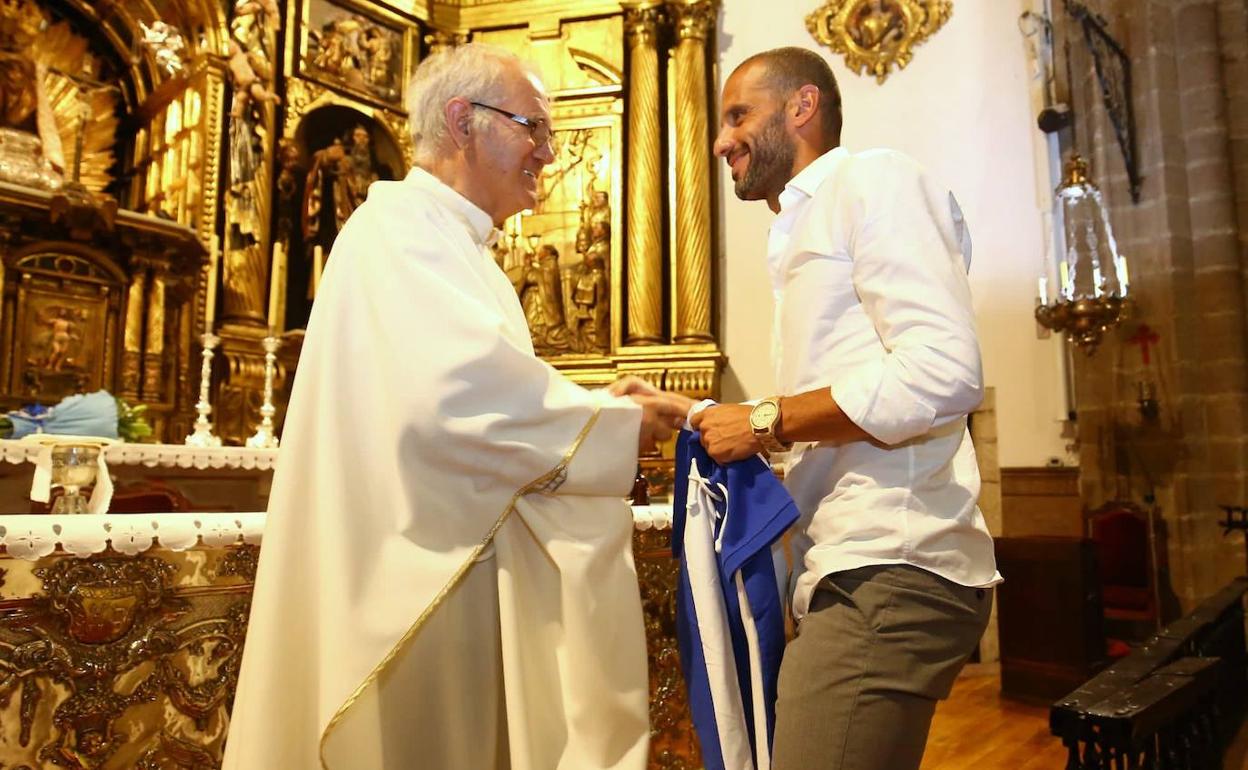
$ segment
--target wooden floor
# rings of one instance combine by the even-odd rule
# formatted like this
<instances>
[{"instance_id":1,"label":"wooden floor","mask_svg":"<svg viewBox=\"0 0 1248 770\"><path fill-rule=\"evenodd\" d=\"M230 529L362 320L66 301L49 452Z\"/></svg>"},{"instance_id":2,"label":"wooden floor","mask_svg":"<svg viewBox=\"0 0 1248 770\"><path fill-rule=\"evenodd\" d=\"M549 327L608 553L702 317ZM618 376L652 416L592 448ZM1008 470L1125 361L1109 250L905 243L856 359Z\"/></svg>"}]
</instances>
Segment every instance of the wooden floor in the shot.
<instances>
[{"instance_id":1,"label":"wooden floor","mask_svg":"<svg viewBox=\"0 0 1248 770\"><path fill-rule=\"evenodd\" d=\"M1023 704L1001 698L999 672L996 666L968 665L955 685L951 698L939 704L932 725L921 770L1062 770L1066 763L1066 751L1057 738L1048 733L1048 708Z\"/></svg>"},{"instance_id":2,"label":"wooden floor","mask_svg":"<svg viewBox=\"0 0 1248 770\"><path fill-rule=\"evenodd\" d=\"M1066 763L1066 751L1058 740L1048 732L1048 707L1028 705L1002 698L1000 692L999 668L994 665L968 665L955 685L951 698L939 704L932 725L921 770L1064 770ZM1248 770L1248 723L1246 721L1224 755L1223 770Z\"/></svg>"},{"instance_id":3,"label":"wooden floor","mask_svg":"<svg viewBox=\"0 0 1248 770\"><path fill-rule=\"evenodd\" d=\"M955 685L951 698L939 704L932 725L921 770L1064 770L1067 758L1064 746L1048 732L1048 707L1028 705L1002 698L1000 692L999 667L995 665L968 665ZM1248 723L1246 721L1224 755L1223 770L1248 770Z\"/></svg>"}]
</instances>

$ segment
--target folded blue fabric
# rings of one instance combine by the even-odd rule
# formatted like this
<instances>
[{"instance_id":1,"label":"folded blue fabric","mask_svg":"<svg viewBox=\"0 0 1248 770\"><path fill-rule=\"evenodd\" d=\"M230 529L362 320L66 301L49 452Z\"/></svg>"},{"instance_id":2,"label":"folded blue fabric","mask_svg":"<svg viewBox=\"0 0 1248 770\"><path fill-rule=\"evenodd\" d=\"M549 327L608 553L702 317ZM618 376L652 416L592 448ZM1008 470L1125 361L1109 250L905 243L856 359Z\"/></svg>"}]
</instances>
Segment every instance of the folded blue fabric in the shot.
<instances>
[{"instance_id":1,"label":"folded blue fabric","mask_svg":"<svg viewBox=\"0 0 1248 770\"><path fill-rule=\"evenodd\" d=\"M16 439L32 433L42 433L66 435L91 436L118 439L118 411L115 397L107 391L101 390L88 394L78 394L67 397L55 406L46 409L30 408L9 412L7 416L13 425L12 438Z\"/></svg>"},{"instance_id":2,"label":"folded blue fabric","mask_svg":"<svg viewBox=\"0 0 1248 770\"><path fill-rule=\"evenodd\" d=\"M785 643L783 599L774 569L771 547L799 517L793 498L759 456L721 466L706 453L696 432L682 431L677 441L672 546L681 567L677 589L677 635L682 667L686 680L693 724L700 741L706 770L744 770L768 764L774 728L777 677ZM736 670L736 692L726 691L711 672ZM712 574L703 572L705 560L690 556L689 549L713 552ZM688 530L695 515L712 524ZM693 586L716 585L711 596ZM712 543L696 542L698 537L712 538Z\"/></svg>"}]
</instances>

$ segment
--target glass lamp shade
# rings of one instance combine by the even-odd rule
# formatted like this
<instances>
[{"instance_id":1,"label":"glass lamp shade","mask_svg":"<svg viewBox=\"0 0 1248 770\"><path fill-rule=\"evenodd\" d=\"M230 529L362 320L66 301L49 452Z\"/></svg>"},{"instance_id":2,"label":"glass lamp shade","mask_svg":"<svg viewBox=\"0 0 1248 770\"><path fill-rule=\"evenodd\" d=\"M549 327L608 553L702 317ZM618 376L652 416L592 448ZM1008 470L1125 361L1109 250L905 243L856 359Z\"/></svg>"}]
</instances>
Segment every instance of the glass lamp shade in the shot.
<instances>
[{"instance_id":1,"label":"glass lamp shade","mask_svg":"<svg viewBox=\"0 0 1248 770\"><path fill-rule=\"evenodd\" d=\"M1057 262L1058 293L1054 301L1049 302L1046 289L1047 277L1042 277L1040 302L1035 312L1038 322L1055 331L1062 332L1089 354L1095 350L1105 332L1124 318L1129 310L1129 283L1126 259L1119 253L1100 191L1089 179L1087 161L1074 154L1066 165L1063 183L1056 191L1056 200L1062 221L1065 249Z\"/></svg>"},{"instance_id":2,"label":"glass lamp shade","mask_svg":"<svg viewBox=\"0 0 1248 770\"><path fill-rule=\"evenodd\" d=\"M1056 195L1064 226L1065 250L1059 268L1062 298L1068 300L1093 299L1108 295L1124 298L1128 291L1124 258L1119 254L1100 190L1087 179L1087 161L1075 154L1067 164L1065 178Z\"/></svg>"}]
</instances>

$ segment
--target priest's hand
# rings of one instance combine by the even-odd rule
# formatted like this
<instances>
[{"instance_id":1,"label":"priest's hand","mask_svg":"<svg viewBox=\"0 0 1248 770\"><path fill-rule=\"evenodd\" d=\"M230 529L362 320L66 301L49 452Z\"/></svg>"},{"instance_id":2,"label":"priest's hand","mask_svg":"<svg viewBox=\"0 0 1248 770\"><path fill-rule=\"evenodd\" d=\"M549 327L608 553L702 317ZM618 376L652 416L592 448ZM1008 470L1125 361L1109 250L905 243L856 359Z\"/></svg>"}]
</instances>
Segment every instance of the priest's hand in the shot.
<instances>
[{"instance_id":1,"label":"priest's hand","mask_svg":"<svg viewBox=\"0 0 1248 770\"><path fill-rule=\"evenodd\" d=\"M708 407L691 417L691 426L701 433L701 443L715 461L724 464L747 458L762 451L762 447L752 430L749 419L752 406L745 404L725 404Z\"/></svg>"},{"instance_id":2,"label":"priest's hand","mask_svg":"<svg viewBox=\"0 0 1248 770\"><path fill-rule=\"evenodd\" d=\"M674 429L684 422L686 412L682 410L680 404L666 397L668 394L660 393L657 397L638 394L627 396L642 408L642 416L638 449L641 454L655 451L658 444L669 439L672 435Z\"/></svg>"},{"instance_id":3,"label":"priest's hand","mask_svg":"<svg viewBox=\"0 0 1248 770\"><path fill-rule=\"evenodd\" d=\"M607 387L608 392L616 396L640 396L658 399L668 402L673 408L679 411L679 418L671 423L673 429L681 428L688 413L694 404L694 400L682 394L660 390L645 380L634 375L628 375L616 381Z\"/></svg>"},{"instance_id":4,"label":"priest's hand","mask_svg":"<svg viewBox=\"0 0 1248 770\"><path fill-rule=\"evenodd\" d=\"M607 386L607 391L613 396L630 396L636 394L651 396L661 393L662 391L647 381L635 375L626 375Z\"/></svg>"}]
</instances>

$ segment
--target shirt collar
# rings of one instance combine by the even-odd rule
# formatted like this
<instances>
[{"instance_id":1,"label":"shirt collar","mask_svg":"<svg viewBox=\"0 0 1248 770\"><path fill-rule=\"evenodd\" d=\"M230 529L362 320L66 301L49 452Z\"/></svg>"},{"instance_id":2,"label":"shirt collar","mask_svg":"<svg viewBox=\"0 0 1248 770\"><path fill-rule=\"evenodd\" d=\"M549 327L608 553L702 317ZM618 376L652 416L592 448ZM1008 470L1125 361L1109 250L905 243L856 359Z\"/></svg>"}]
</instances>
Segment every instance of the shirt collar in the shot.
<instances>
[{"instance_id":1,"label":"shirt collar","mask_svg":"<svg viewBox=\"0 0 1248 770\"><path fill-rule=\"evenodd\" d=\"M497 239L499 232L488 214L457 191L430 173L419 167L413 167L406 178L406 182L428 193L438 202L450 210L468 229L475 243L482 246L491 246Z\"/></svg>"},{"instance_id":2,"label":"shirt collar","mask_svg":"<svg viewBox=\"0 0 1248 770\"><path fill-rule=\"evenodd\" d=\"M820 156L804 168L787 183L779 198L782 213L801 200L813 197L816 191L848 154L848 150L838 146Z\"/></svg>"}]
</instances>

